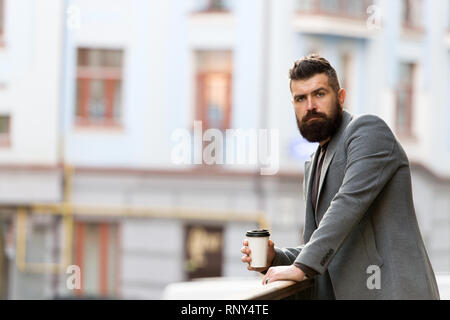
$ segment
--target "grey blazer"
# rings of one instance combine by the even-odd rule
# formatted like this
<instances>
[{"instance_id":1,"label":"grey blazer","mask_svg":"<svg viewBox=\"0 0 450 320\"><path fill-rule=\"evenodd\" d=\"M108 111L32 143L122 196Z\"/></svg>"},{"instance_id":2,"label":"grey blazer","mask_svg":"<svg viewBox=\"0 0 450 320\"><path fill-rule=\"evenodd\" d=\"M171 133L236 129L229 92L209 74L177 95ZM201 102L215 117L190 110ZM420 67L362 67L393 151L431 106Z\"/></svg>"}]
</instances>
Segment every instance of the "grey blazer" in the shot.
<instances>
[{"instance_id":1,"label":"grey blazer","mask_svg":"<svg viewBox=\"0 0 450 320\"><path fill-rule=\"evenodd\" d=\"M315 297L329 296L329 292L320 292L324 290L332 290L336 299L440 299L434 273L425 248L418 225L413 202L410 170L407 155L385 122L378 117L371 115L354 116L344 110L342 126L329 142L321 173L317 205L317 214L313 212L311 201L312 178L319 149L311 156L311 160L305 163L304 180L303 184L306 207L305 226L303 236L305 245L291 248L275 248L276 255L272 265L288 265L294 263L302 263L318 272L317 280L326 275L331 281L331 286L324 286L322 281L316 281Z\"/></svg>"}]
</instances>

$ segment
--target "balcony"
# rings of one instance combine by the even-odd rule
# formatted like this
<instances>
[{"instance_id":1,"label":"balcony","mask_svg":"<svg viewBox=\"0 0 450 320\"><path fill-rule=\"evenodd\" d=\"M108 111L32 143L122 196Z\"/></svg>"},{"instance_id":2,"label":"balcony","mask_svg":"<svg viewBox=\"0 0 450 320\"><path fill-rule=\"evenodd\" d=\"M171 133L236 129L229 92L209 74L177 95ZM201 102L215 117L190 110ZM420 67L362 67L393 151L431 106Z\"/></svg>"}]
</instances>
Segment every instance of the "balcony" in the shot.
<instances>
[{"instance_id":1,"label":"balcony","mask_svg":"<svg viewBox=\"0 0 450 320\"><path fill-rule=\"evenodd\" d=\"M367 9L373 4L373 0L297 0L297 4L296 13L294 21L294 29L299 32L305 33L338 35L348 37L367 38L373 35L375 28L369 28L367 24L368 18L375 13Z\"/></svg>"},{"instance_id":2,"label":"balcony","mask_svg":"<svg viewBox=\"0 0 450 320\"><path fill-rule=\"evenodd\" d=\"M212 47L231 48L235 42L236 29L235 18L232 9L232 5L230 0L195 0L190 12L188 19L188 42L190 47L195 48L208 48Z\"/></svg>"},{"instance_id":3,"label":"balcony","mask_svg":"<svg viewBox=\"0 0 450 320\"><path fill-rule=\"evenodd\" d=\"M260 300L275 300L290 299L311 300L311 290L314 285L314 279L307 279L301 282L287 281L276 281L263 286L260 279L248 278L201 278L192 281L186 282L175 283L168 285L164 291L163 296L163 300Z\"/></svg>"},{"instance_id":4,"label":"balcony","mask_svg":"<svg viewBox=\"0 0 450 320\"><path fill-rule=\"evenodd\" d=\"M294 298L302 300L311 300L311 290L314 285L314 279L308 279L300 282L288 281L276 281L269 284L261 288L254 290L254 291L242 296L242 299L247 300L275 300L290 299Z\"/></svg>"}]
</instances>

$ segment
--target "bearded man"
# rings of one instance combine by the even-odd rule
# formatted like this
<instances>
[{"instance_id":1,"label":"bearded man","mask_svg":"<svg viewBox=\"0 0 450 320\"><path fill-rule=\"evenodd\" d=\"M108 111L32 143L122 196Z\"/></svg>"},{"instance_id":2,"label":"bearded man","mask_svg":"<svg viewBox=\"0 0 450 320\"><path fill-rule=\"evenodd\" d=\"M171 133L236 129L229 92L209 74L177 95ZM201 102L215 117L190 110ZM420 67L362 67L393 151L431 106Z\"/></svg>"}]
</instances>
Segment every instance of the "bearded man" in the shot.
<instances>
[{"instance_id":1,"label":"bearded man","mask_svg":"<svg viewBox=\"0 0 450 320\"><path fill-rule=\"evenodd\" d=\"M269 239L267 267L263 268L250 268L251 252L245 239L241 251L244 255L241 261L248 264L247 269L264 273L263 284L279 280L301 281L307 278L314 278L313 299L440 299L434 273L418 225L413 200L409 162L406 153L390 129L382 119L373 115L353 115L343 109L346 93L340 86L336 72L326 59L317 55L310 55L295 62L290 72L290 86L298 127L302 136L309 141L319 143L317 150L305 164L303 188L306 206L303 239L305 244L297 247L278 248Z\"/></svg>"}]
</instances>

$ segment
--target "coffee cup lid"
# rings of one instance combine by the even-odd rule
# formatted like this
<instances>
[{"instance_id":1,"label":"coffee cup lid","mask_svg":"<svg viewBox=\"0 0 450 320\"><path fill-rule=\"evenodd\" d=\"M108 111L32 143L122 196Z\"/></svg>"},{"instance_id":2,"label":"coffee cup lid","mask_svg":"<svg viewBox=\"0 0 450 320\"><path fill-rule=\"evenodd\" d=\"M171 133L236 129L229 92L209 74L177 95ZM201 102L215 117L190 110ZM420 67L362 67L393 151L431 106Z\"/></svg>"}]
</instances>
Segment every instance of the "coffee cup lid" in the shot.
<instances>
[{"instance_id":1,"label":"coffee cup lid","mask_svg":"<svg viewBox=\"0 0 450 320\"><path fill-rule=\"evenodd\" d=\"M270 235L269 231L265 229L260 229L262 230L251 230L247 231L246 236L249 237L266 237L270 236Z\"/></svg>"}]
</instances>

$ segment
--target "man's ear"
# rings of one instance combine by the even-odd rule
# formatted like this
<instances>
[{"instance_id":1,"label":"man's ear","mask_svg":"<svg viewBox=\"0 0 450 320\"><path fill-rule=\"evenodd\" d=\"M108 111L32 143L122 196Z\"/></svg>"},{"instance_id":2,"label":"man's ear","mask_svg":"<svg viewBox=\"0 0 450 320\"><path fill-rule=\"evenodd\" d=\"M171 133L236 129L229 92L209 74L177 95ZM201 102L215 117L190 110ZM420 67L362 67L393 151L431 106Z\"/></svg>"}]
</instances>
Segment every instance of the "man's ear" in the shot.
<instances>
[{"instance_id":1,"label":"man's ear","mask_svg":"<svg viewBox=\"0 0 450 320\"><path fill-rule=\"evenodd\" d=\"M337 94L338 100L340 105L343 106L346 98L346 93L345 88L344 90L343 88L338 91L338 96Z\"/></svg>"}]
</instances>

